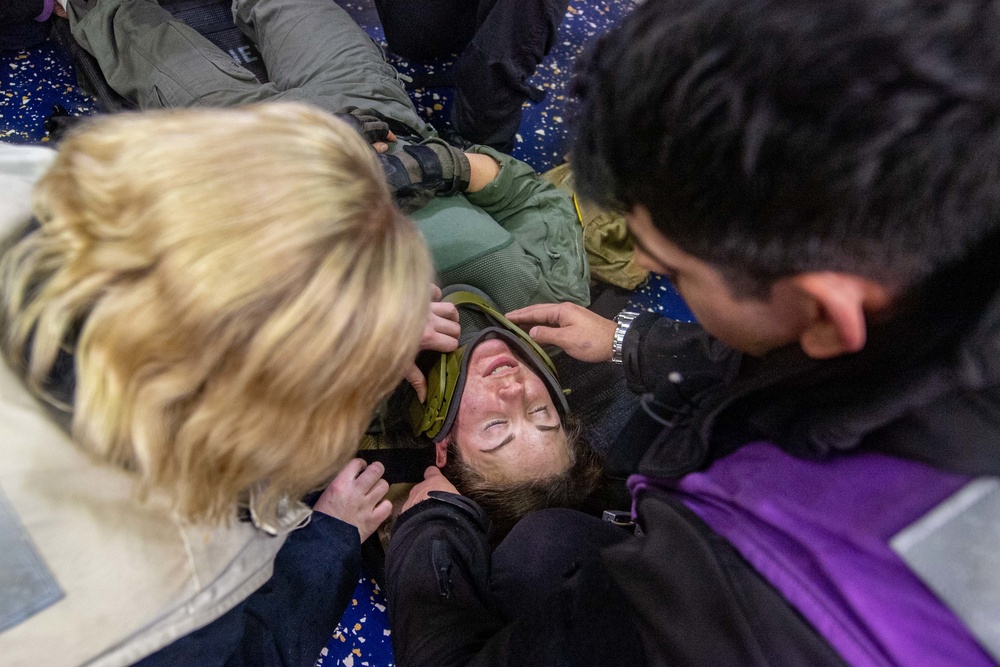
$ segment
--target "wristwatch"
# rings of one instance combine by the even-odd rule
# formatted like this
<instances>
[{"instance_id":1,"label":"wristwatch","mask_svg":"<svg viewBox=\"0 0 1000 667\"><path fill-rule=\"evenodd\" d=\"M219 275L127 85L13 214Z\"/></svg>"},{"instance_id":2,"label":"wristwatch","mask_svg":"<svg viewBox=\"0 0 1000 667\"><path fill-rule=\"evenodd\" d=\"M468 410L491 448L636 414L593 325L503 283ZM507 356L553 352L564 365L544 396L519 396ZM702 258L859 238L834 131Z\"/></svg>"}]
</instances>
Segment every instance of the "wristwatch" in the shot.
<instances>
[{"instance_id":1,"label":"wristwatch","mask_svg":"<svg viewBox=\"0 0 1000 667\"><path fill-rule=\"evenodd\" d=\"M623 345L626 333L634 320L641 314L637 312L622 310L614 319L616 326L612 342L612 351L611 362L618 364L623 364Z\"/></svg>"}]
</instances>

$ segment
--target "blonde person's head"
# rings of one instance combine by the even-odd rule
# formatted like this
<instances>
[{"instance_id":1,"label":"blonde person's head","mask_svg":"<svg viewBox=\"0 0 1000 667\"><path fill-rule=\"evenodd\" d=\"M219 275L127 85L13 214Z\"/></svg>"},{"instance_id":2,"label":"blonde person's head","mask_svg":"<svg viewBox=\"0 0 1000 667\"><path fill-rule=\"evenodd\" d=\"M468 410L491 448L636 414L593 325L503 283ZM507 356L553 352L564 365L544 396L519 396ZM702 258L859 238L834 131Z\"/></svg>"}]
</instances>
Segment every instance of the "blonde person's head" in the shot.
<instances>
[{"instance_id":1,"label":"blonde person's head","mask_svg":"<svg viewBox=\"0 0 1000 667\"><path fill-rule=\"evenodd\" d=\"M396 211L370 147L352 129L323 112L303 105L275 104L235 110L188 110L107 117L66 139L53 166L37 185L34 206L41 228L8 246L1 263L3 349L8 360L43 399L45 384L62 345L74 352L76 384L72 423L73 439L101 459L135 470L145 489L159 487L172 494L181 515L193 520L224 520L253 492L256 515L272 521L283 498L295 498L326 482L353 454L375 406L400 381L416 350L428 307L432 265L415 225Z\"/></svg>"}]
</instances>

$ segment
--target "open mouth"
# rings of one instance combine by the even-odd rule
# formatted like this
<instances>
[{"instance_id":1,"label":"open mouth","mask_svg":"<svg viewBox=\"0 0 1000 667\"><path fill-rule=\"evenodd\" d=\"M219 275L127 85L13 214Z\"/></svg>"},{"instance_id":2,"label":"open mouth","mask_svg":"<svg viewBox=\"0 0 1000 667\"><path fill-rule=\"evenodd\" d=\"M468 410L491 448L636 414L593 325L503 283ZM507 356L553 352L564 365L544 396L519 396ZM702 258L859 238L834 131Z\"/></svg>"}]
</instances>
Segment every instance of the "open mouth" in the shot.
<instances>
[{"instance_id":1,"label":"open mouth","mask_svg":"<svg viewBox=\"0 0 1000 667\"><path fill-rule=\"evenodd\" d=\"M492 361L486 369L483 377L508 375L517 371L519 365L518 361L511 356L507 355L501 355Z\"/></svg>"}]
</instances>

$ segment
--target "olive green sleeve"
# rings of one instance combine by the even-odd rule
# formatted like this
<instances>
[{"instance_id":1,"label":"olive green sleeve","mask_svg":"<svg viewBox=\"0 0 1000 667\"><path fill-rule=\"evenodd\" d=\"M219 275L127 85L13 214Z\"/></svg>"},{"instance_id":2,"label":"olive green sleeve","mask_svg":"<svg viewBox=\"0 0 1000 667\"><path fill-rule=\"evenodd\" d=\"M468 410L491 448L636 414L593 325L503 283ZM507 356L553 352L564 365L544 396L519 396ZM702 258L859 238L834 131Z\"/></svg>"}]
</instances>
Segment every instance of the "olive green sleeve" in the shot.
<instances>
[{"instance_id":1,"label":"olive green sleeve","mask_svg":"<svg viewBox=\"0 0 1000 667\"><path fill-rule=\"evenodd\" d=\"M500 166L499 174L480 191L466 194L469 201L485 211L509 232L524 251L539 268L541 276L540 295L546 301L558 302L566 301L589 306L589 268L583 242L582 228L578 220L571 197L555 186L539 177L530 166L514 158L482 146L475 146L469 151L491 156Z\"/></svg>"}]
</instances>

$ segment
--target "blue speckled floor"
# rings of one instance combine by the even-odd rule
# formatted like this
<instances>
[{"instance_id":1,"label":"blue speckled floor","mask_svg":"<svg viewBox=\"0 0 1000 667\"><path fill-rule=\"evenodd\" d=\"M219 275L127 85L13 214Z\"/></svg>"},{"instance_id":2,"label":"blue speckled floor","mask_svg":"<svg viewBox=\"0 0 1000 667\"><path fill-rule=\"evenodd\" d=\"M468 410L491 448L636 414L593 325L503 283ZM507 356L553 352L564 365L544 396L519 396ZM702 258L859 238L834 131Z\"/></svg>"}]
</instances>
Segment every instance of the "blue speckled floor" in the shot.
<instances>
[{"instance_id":1,"label":"blue speckled floor","mask_svg":"<svg viewBox=\"0 0 1000 667\"><path fill-rule=\"evenodd\" d=\"M0 141L15 143L35 143L47 141L43 124L46 117L51 113L53 105L58 103L75 115L86 115L97 111L94 100L79 90L69 56L61 46L50 38L40 46L29 51L12 52L0 50L0 83Z\"/></svg>"},{"instance_id":2,"label":"blue speckled floor","mask_svg":"<svg viewBox=\"0 0 1000 667\"><path fill-rule=\"evenodd\" d=\"M513 154L539 171L544 171L563 161L566 130L563 122L567 88L574 60L588 39L605 31L636 5L633 0L573 0L558 34L556 45L529 83L548 92L542 103L525 105L524 117ZM87 115L96 111L95 101L79 90L70 58L56 42L50 39L38 48L20 52L0 51L0 68L2 75L0 90L0 141L19 143L47 142L43 125L54 104L59 103L74 115ZM359 581L352 603L316 664L325 667L370 667L394 665L383 594L371 578L363 575ZM647 284L633 292L630 305L635 309L659 312L678 319L694 319L669 282L658 276L654 276ZM411 96L419 110L439 129L447 126L452 91L442 88L411 89ZM376 40L383 41L383 35L370 0L346 0L341 3ZM446 72L454 61L414 64L390 55L391 62L405 74Z\"/></svg>"},{"instance_id":3,"label":"blue speckled floor","mask_svg":"<svg viewBox=\"0 0 1000 667\"><path fill-rule=\"evenodd\" d=\"M362 574L352 600L326 647L322 651L316 667L391 667L394 663L391 642L391 632L388 627L386 616L385 598L374 579Z\"/></svg>"}]
</instances>

